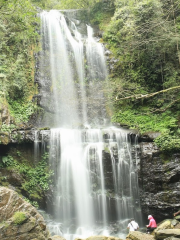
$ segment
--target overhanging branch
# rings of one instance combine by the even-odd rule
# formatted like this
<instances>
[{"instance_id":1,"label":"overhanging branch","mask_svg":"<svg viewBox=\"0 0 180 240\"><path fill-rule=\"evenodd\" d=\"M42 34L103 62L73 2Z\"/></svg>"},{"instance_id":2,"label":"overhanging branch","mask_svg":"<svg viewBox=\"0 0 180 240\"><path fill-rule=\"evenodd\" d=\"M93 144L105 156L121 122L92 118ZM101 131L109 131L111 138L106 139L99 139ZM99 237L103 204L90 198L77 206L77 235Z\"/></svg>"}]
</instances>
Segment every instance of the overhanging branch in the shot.
<instances>
[{"instance_id":1,"label":"overhanging branch","mask_svg":"<svg viewBox=\"0 0 180 240\"><path fill-rule=\"evenodd\" d=\"M156 92L148 94L139 94L131 95L126 97L120 98L117 97L119 96L116 96L116 101L128 99L134 98L137 99L147 98L152 97L158 94L167 92L171 90L179 89L180 87L180 86L175 86L177 87L174 87L166 89Z\"/></svg>"}]
</instances>

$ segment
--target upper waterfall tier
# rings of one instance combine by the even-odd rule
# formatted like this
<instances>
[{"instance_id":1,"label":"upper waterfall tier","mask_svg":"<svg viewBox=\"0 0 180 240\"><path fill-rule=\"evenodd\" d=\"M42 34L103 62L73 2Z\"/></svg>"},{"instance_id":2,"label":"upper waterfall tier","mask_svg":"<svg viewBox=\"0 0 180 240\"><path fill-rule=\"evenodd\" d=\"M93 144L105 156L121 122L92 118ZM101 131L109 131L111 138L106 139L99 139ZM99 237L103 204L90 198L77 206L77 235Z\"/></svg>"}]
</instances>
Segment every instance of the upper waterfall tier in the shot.
<instances>
[{"instance_id":1,"label":"upper waterfall tier","mask_svg":"<svg viewBox=\"0 0 180 240\"><path fill-rule=\"evenodd\" d=\"M86 27L86 34L81 34L75 23L75 19L69 19L62 13L56 10L52 10L49 12L44 11L40 14L41 20L41 41L42 49L39 55L36 73L36 78L39 85L41 97L40 104L48 112L46 113L42 123L52 127L67 127L76 128L83 125L95 124L96 125L104 125L104 122L107 117L105 107L105 101L103 93L103 82L107 76L106 61L105 61L103 45L95 40L93 37L93 30L88 24Z\"/></svg>"}]
</instances>

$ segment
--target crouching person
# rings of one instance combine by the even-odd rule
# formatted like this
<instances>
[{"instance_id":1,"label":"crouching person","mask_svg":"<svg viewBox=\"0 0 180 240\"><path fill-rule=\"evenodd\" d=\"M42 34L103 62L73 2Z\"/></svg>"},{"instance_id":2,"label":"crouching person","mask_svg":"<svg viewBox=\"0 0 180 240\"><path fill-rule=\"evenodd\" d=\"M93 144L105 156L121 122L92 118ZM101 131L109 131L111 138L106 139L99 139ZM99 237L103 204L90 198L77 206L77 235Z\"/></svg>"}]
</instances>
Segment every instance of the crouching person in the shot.
<instances>
[{"instance_id":1,"label":"crouching person","mask_svg":"<svg viewBox=\"0 0 180 240\"><path fill-rule=\"evenodd\" d=\"M146 232L150 234L151 233L154 231L155 228L156 230L157 226L155 219L151 216L153 215L148 215L149 223L149 225L146 225L147 228Z\"/></svg>"}]
</instances>

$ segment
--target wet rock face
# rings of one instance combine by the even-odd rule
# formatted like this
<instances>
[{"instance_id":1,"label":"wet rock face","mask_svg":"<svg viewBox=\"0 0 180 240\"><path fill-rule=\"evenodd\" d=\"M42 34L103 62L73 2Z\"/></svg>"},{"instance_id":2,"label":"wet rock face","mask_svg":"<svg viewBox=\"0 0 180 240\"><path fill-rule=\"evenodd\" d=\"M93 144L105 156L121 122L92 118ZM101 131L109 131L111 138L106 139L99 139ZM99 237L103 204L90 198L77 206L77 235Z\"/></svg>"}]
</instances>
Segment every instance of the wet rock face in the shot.
<instances>
[{"instance_id":1,"label":"wet rock face","mask_svg":"<svg viewBox=\"0 0 180 240\"><path fill-rule=\"evenodd\" d=\"M16 170L12 170L4 169L2 168L0 171L0 177L2 182L2 179L6 180L6 182L7 182L12 186L17 187L15 186L20 187L21 187L22 183L24 180L22 176L18 173L17 172Z\"/></svg>"},{"instance_id":2,"label":"wet rock face","mask_svg":"<svg viewBox=\"0 0 180 240\"><path fill-rule=\"evenodd\" d=\"M11 143L33 143L37 141L40 142L42 141L42 135L45 142L48 142L50 138L50 131L46 130L40 130L36 131L35 129L32 129L26 126L21 127L23 128L18 128L13 130L9 133L10 132L0 132L0 144L7 145Z\"/></svg>"},{"instance_id":3,"label":"wet rock face","mask_svg":"<svg viewBox=\"0 0 180 240\"><path fill-rule=\"evenodd\" d=\"M22 240L34 239L41 240L47 240L49 236L49 233L46 227L43 217L39 214L35 208L28 203L26 202L14 191L4 187L0 187L0 221L1 225L0 230L0 239L7 240L21 239ZM24 214L25 218L21 221L17 222L14 216L15 212L19 213Z\"/></svg>"},{"instance_id":4,"label":"wet rock face","mask_svg":"<svg viewBox=\"0 0 180 240\"><path fill-rule=\"evenodd\" d=\"M160 136L161 133L159 132L147 132L139 136L139 142L151 142L156 138L159 136Z\"/></svg>"},{"instance_id":5,"label":"wet rock face","mask_svg":"<svg viewBox=\"0 0 180 240\"><path fill-rule=\"evenodd\" d=\"M151 214L157 219L167 218L167 217L171 218L173 213L180 209L180 153L171 155L169 156L161 153L155 144L148 142L140 144L141 148L141 162L139 176L139 181L141 190L140 193L141 204L143 213L147 214L147 215Z\"/></svg>"}]
</instances>

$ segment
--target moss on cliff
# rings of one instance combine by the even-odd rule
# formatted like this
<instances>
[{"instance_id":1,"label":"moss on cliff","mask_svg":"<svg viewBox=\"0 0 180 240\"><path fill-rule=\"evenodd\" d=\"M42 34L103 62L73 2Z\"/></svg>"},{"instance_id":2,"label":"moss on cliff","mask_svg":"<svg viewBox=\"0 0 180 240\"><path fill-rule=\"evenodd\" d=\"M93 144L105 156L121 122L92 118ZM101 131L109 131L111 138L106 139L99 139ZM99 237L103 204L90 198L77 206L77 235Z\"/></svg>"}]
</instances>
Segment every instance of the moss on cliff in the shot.
<instances>
[{"instance_id":1,"label":"moss on cliff","mask_svg":"<svg viewBox=\"0 0 180 240\"><path fill-rule=\"evenodd\" d=\"M48 165L48 154L44 154L39 162L35 163L33 162L33 158L31 159L28 151L27 153L21 149L17 150L16 148L12 148L8 155L1 158L0 165L1 168L0 173L1 177L0 178L0 184L3 186L9 186L9 184L15 187L17 192L24 195L27 199L29 201L36 207L38 207L38 203L42 205L44 198L45 194L49 189L49 185L51 182L51 177L53 174Z\"/></svg>"}]
</instances>

